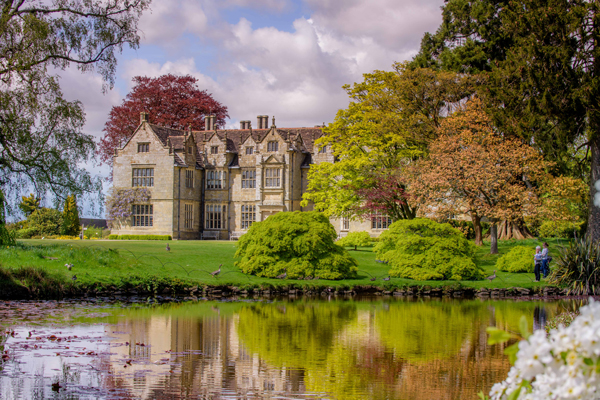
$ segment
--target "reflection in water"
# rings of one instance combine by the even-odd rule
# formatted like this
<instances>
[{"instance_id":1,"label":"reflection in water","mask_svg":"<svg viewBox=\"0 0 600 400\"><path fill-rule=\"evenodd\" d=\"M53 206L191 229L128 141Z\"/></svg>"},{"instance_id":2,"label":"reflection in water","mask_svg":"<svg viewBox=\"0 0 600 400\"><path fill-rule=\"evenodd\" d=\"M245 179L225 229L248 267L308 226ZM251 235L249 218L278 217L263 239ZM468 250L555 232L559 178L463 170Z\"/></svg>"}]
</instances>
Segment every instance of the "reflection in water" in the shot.
<instances>
[{"instance_id":1,"label":"reflection in water","mask_svg":"<svg viewBox=\"0 0 600 400\"><path fill-rule=\"evenodd\" d=\"M156 306L98 307L56 303L28 303L8 302L0 306L0 321L5 321L0 341L10 358L0 366L0 399L27 398L112 399L260 398L347 399L442 399L475 398L478 391L488 392L492 384L505 378L510 365L503 353L504 345L487 346L485 328L491 325L516 332L522 314L527 317L531 327L540 326L557 312L580 306L566 302L543 303L498 301L418 300L380 299L376 301L315 301L309 300L264 302L202 302ZM8 321L15 337L5 333ZM33 304L36 313L27 311Z\"/></svg>"},{"instance_id":2,"label":"reflection in water","mask_svg":"<svg viewBox=\"0 0 600 400\"><path fill-rule=\"evenodd\" d=\"M546 325L547 320L546 311L545 307L543 305L541 306L536 306L534 310L534 317L533 328L534 332L536 330L543 329Z\"/></svg>"}]
</instances>

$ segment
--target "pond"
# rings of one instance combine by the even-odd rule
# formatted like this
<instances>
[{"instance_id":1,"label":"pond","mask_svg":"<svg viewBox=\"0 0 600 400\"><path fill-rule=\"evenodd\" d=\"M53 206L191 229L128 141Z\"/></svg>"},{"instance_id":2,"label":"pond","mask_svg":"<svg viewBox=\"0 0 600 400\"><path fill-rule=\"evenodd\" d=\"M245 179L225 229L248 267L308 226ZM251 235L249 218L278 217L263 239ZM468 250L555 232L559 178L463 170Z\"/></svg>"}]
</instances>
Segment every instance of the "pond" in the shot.
<instances>
[{"instance_id":1,"label":"pond","mask_svg":"<svg viewBox=\"0 0 600 400\"><path fill-rule=\"evenodd\" d=\"M0 351L3 355L0 367L0 399L340 399L475 399L479 391L488 392L493 384L504 379L510 366L503 350L506 345L487 345L486 327L493 326L517 332L520 318L525 315L531 328L538 328L558 312L576 309L583 304L581 300L565 300L549 302L480 300L371 298L359 300L318 299L173 302L160 304L121 302L0 302Z\"/></svg>"}]
</instances>

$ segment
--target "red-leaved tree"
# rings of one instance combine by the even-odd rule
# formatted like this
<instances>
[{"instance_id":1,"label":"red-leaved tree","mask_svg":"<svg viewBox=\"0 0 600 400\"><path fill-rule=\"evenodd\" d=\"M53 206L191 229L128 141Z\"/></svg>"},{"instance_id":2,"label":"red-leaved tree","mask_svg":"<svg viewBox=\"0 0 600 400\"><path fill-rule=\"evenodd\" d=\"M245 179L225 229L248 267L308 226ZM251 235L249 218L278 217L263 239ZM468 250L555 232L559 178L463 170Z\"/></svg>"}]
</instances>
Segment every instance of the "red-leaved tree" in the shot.
<instances>
[{"instance_id":1,"label":"red-leaved tree","mask_svg":"<svg viewBox=\"0 0 600 400\"><path fill-rule=\"evenodd\" d=\"M205 90L200 90L197 85L197 79L191 76L177 76L169 74L156 78L142 77L138 76L133 78L134 86L121 105L112 108L104 129L105 135L100 141L97 152L102 162L111 165L115 149L131 136L139 124L141 111L149 113L149 122L155 124L175 129L187 129L191 124L192 130L202 130L204 126L204 117L207 113L216 115L216 127L222 127L225 123L225 118L229 117L227 107L218 102Z\"/></svg>"}]
</instances>

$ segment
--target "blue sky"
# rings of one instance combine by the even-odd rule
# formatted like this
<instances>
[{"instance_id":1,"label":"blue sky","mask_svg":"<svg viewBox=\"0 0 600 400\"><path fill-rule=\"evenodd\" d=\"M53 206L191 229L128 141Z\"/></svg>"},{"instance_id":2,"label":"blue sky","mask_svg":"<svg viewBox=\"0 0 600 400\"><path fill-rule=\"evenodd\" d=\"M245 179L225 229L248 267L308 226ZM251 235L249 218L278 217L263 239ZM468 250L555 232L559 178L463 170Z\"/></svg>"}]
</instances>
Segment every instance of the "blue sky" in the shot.
<instances>
[{"instance_id":1,"label":"blue sky","mask_svg":"<svg viewBox=\"0 0 600 400\"><path fill-rule=\"evenodd\" d=\"M311 126L333 120L338 109L348 106L348 99L341 86L362 80L362 74L378 69L389 70L394 62L408 60L417 52L423 33L435 31L441 22L442 0L154 0L150 12L145 12L140 21L142 36L140 48L134 51L127 48L119 58L116 86L104 95L100 77L91 73L81 74L73 68L60 73L66 97L83 101L87 117L86 132L99 138L111 107L120 104L130 88L132 77L139 75L155 77L167 73L192 75L198 79L200 86L229 108L229 127L239 126L239 120L256 120L256 115L276 116L278 127ZM94 173L106 176L109 170L106 166L90 164L89 169Z\"/></svg>"}]
</instances>

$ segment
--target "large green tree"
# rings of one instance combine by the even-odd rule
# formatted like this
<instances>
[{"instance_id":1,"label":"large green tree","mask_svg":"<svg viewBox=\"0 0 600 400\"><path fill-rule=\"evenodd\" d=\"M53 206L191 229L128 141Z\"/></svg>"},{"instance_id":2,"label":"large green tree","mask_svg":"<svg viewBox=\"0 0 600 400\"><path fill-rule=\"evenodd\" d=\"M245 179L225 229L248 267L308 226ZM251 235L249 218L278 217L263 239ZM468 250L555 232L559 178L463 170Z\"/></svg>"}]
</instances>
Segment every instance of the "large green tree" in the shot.
<instances>
[{"instance_id":1,"label":"large green tree","mask_svg":"<svg viewBox=\"0 0 600 400\"><path fill-rule=\"evenodd\" d=\"M45 1L23 0L15 1L5 0L0 2L0 80L3 84L0 90L0 190L15 200L22 190L28 190L33 186L38 194L49 192L59 199L63 199L70 193L78 194L98 190L101 184L80 166L93 155L95 146L93 138L82 131L85 116L81 102L64 100L56 75L51 72L75 65L82 71L96 70L105 80L107 89L114 81L117 53L126 45L136 48L139 43L137 24L141 12L148 7L149 0L51 0Z\"/></svg>"},{"instance_id":2,"label":"large green tree","mask_svg":"<svg viewBox=\"0 0 600 400\"><path fill-rule=\"evenodd\" d=\"M443 23L435 34L426 34L422 41L421 50L412 63L412 67L426 67L481 75L486 84L481 86L480 95L488 105L495 124L504 132L534 142L548 160L555 162L557 173L577 175L586 174L590 185L588 233L594 240L600 240L600 213L597 184L600 180L600 107L598 100L600 92L600 6L597 1L577 0L447 0L443 8ZM573 159L580 147L586 149L583 157Z\"/></svg>"},{"instance_id":3,"label":"large green tree","mask_svg":"<svg viewBox=\"0 0 600 400\"><path fill-rule=\"evenodd\" d=\"M348 108L339 110L334 121L324 129L325 135L317 141L317 146L327 146L336 158L334 163L323 162L312 166L309 172L309 186L304 198L305 205L312 200L316 209L323 212L328 216L349 217L383 212L395 220L415 218L417 207L405 194L402 170L406 164L426 154L428 145L436 136L437 129L445 115L450 114L474 89L474 81L471 77L449 72L438 72L428 69L407 69L405 64L395 63L393 71L376 71L364 75L364 82L343 86L351 100Z\"/></svg>"}]
</instances>

